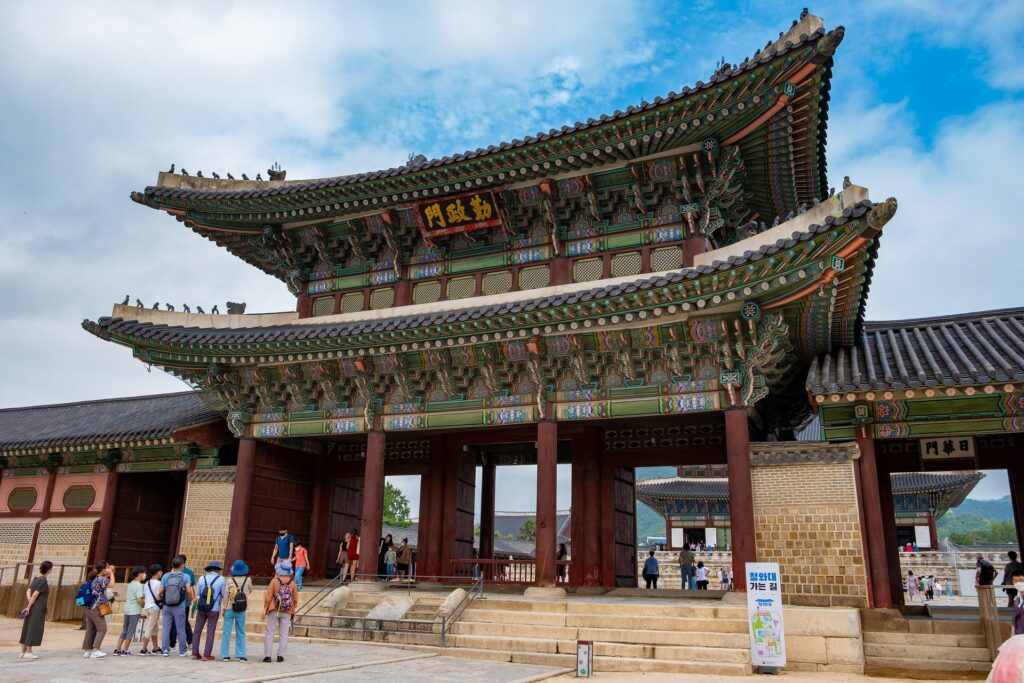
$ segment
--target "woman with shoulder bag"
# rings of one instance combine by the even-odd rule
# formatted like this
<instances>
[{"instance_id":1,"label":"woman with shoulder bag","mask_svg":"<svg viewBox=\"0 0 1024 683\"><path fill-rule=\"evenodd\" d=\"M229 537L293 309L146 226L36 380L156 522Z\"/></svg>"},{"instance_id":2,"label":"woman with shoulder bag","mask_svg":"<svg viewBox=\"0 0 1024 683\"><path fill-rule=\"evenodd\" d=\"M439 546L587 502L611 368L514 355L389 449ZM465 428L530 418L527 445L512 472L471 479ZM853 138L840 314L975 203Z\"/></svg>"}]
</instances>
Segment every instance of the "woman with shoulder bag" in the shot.
<instances>
[{"instance_id":1,"label":"woman with shoulder bag","mask_svg":"<svg viewBox=\"0 0 1024 683\"><path fill-rule=\"evenodd\" d=\"M112 568L105 562L99 561L94 567L89 576L89 586L93 599L92 604L86 607L86 614L87 626L82 648L84 657L96 659L105 657L106 653L100 649L107 630L106 616L112 612L109 596L112 592L113 578Z\"/></svg>"},{"instance_id":2,"label":"woman with shoulder bag","mask_svg":"<svg viewBox=\"0 0 1024 683\"><path fill-rule=\"evenodd\" d=\"M20 615L24 620L20 641L21 647L21 653L20 658L33 660L39 657L32 652L33 647L41 644L44 630L48 596L48 581L46 577L53 567L53 562L45 561L40 564L39 570L40 574L31 583L26 592L28 604Z\"/></svg>"},{"instance_id":3,"label":"woman with shoulder bag","mask_svg":"<svg viewBox=\"0 0 1024 683\"><path fill-rule=\"evenodd\" d=\"M246 662L246 639L245 635L248 599L252 589L248 566L242 559L238 559L232 565L230 569L231 576L226 584L225 601L222 608L223 626L220 652L222 661L230 661L229 654L232 631L235 635L235 658L239 661Z\"/></svg>"}]
</instances>

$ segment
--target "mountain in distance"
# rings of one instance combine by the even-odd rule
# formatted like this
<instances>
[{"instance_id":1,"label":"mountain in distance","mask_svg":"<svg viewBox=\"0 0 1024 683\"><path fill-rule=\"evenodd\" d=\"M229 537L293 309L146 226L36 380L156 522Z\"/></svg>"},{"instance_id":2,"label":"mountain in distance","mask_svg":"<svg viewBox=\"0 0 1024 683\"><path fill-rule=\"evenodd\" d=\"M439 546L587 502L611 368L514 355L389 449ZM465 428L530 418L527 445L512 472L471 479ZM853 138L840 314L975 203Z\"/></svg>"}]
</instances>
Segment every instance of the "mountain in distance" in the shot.
<instances>
[{"instance_id":1,"label":"mountain in distance","mask_svg":"<svg viewBox=\"0 0 1024 683\"><path fill-rule=\"evenodd\" d=\"M988 519L1003 521L1013 521L1013 509L1011 497L1007 495L1001 498L997 499L978 500L969 498L965 499L963 503L955 509L956 512L962 514L972 513Z\"/></svg>"}]
</instances>

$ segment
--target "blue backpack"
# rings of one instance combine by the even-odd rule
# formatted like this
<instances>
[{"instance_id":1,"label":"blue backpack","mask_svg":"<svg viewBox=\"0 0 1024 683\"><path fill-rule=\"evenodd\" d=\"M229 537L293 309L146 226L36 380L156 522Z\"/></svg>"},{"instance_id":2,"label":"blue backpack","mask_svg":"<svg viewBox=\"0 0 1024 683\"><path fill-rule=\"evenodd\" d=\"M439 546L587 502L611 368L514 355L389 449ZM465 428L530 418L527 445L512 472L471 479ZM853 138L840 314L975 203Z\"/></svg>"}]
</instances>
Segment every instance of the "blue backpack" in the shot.
<instances>
[{"instance_id":1,"label":"blue backpack","mask_svg":"<svg viewBox=\"0 0 1024 683\"><path fill-rule=\"evenodd\" d=\"M92 581L86 581L78 590L76 595L75 604L80 606L84 606L88 609L92 607L96 600L96 596L92 591Z\"/></svg>"}]
</instances>

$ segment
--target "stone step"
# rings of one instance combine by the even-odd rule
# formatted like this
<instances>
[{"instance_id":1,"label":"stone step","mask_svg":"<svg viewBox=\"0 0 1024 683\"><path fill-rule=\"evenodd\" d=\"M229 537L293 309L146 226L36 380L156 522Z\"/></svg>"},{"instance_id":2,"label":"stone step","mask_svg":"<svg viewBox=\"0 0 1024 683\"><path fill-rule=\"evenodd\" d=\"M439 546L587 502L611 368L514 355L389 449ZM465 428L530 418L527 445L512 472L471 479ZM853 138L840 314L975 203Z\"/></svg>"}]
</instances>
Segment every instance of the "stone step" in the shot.
<instances>
[{"instance_id":1,"label":"stone step","mask_svg":"<svg viewBox=\"0 0 1024 683\"><path fill-rule=\"evenodd\" d=\"M870 674L872 670L877 669L880 673L895 670L899 671L918 672L924 671L931 672L983 672L991 670L991 663L966 660L934 659L913 659L902 657L865 657L865 673Z\"/></svg>"},{"instance_id":2,"label":"stone step","mask_svg":"<svg viewBox=\"0 0 1024 683\"><path fill-rule=\"evenodd\" d=\"M746 633L748 628L745 620L677 617L649 617L645 615L634 624L648 630L661 631L698 631L716 633ZM583 628L595 628L620 629L624 624L624 616L577 614L566 615L565 625Z\"/></svg>"},{"instance_id":3,"label":"stone step","mask_svg":"<svg viewBox=\"0 0 1024 683\"><path fill-rule=\"evenodd\" d=\"M749 647L749 636L745 633L720 633L705 631L669 631L591 628L579 628L577 638L581 640L591 640L595 642L613 642L660 646L672 646L710 648L734 648L741 649Z\"/></svg>"},{"instance_id":4,"label":"stone step","mask_svg":"<svg viewBox=\"0 0 1024 683\"><path fill-rule=\"evenodd\" d=\"M865 643L892 645L924 645L954 647L979 648L987 647L984 635L929 634L924 634L901 632L866 632L862 635Z\"/></svg>"},{"instance_id":5,"label":"stone step","mask_svg":"<svg viewBox=\"0 0 1024 683\"><path fill-rule=\"evenodd\" d=\"M553 614L566 612L566 603L557 601L548 602L544 601L522 600L491 597L485 597L474 601L474 607L478 606L483 609L509 611L532 612L539 612Z\"/></svg>"},{"instance_id":6,"label":"stone step","mask_svg":"<svg viewBox=\"0 0 1024 683\"><path fill-rule=\"evenodd\" d=\"M866 657L890 658L903 658L917 660L936 660L949 659L991 662L990 656L987 647L969 647L915 644L884 644L868 642L864 644L864 652Z\"/></svg>"},{"instance_id":7,"label":"stone step","mask_svg":"<svg viewBox=\"0 0 1024 683\"><path fill-rule=\"evenodd\" d=\"M709 605L700 604L696 601L689 601L684 604L671 604L675 601L664 601L670 603L663 605L645 603L629 607L633 609L642 610L644 617L672 617L718 619L732 619L745 620L747 615L746 608L720 605L713 602ZM569 603L566 610L567 614L606 615L612 615L621 616L624 608L623 604L611 603Z\"/></svg>"},{"instance_id":8,"label":"stone step","mask_svg":"<svg viewBox=\"0 0 1024 683\"><path fill-rule=\"evenodd\" d=\"M700 660L692 661L639 659L624 657L607 657L594 655L594 670L599 673L603 672L646 673L691 674L749 676L751 672L751 665L747 663L724 663ZM573 654L558 654L511 652L511 662L565 668L574 668L576 663L575 649ZM453 654L460 651L456 649Z\"/></svg>"},{"instance_id":9,"label":"stone step","mask_svg":"<svg viewBox=\"0 0 1024 683\"><path fill-rule=\"evenodd\" d=\"M542 625L565 626L566 618L565 613L554 613L523 611L514 611L488 608L480 608L472 606L464 611L460 621L467 622L508 623Z\"/></svg>"},{"instance_id":10,"label":"stone step","mask_svg":"<svg viewBox=\"0 0 1024 683\"><path fill-rule=\"evenodd\" d=\"M531 624L501 623L478 622L463 619L453 625L452 632L459 635L471 635L501 637L541 638L556 639L576 639L578 635L578 629L568 627Z\"/></svg>"},{"instance_id":11,"label":"stone step","mask_svg":"<svg viewBox=\"0 0 1024 683\"><path fill-rule=\"evenodd\" d=\"M478 649L500 650L515 652L540 653L555 654L559 652L559 643L570 643L570 641L561 641L550 639L526 638L519 638L467 635L452 635L448 640L449 644L460 648L464 647ZM575 641L571 641L572 647L572 652L575 652ZM563 646L562 653L566 652Z\"/></svg>"}]
</instances>

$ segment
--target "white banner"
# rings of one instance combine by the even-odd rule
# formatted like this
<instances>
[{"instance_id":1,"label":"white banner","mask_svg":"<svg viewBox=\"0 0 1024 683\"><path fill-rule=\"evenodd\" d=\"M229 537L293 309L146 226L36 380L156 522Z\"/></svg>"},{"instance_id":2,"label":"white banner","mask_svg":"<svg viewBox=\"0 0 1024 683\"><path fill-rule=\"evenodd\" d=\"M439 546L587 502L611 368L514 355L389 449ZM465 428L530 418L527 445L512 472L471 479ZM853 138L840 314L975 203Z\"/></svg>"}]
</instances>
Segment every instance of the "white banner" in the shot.
<instances>
[{"instance_id":1,"label":"white banner","mask_svg":"<svg viewBox=\"0 0 1024 683\"><path fill-rule=\"evenodd\" d=\"M778 563L746 563L747 585L748 618L752 666L785 667L786 661L780 574Z\"/></svg>"}]
</instances>

